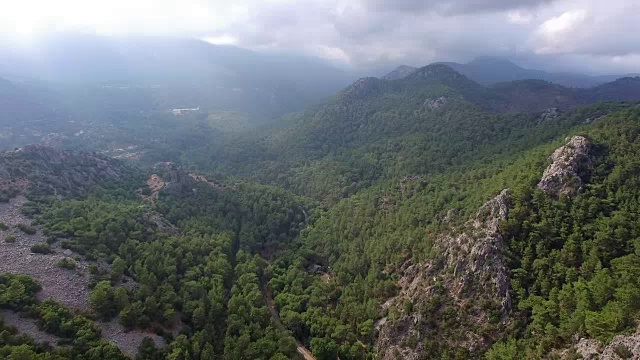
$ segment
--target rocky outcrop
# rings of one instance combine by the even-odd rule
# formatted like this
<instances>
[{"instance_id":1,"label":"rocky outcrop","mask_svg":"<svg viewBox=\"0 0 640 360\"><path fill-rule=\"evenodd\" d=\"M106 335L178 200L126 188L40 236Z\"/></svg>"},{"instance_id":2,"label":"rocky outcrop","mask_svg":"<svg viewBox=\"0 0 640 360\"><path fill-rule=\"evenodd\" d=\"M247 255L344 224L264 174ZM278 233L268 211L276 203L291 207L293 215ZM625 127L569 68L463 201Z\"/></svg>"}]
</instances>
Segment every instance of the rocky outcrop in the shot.
<instances>
[{"instance_id":1,"label":"rocky outcrop","mask_svg":"<svg viewBox=\"0 0 640 360\"><path fill-rule=\"evenodd\" d=\"M159 172L158 176L164 179L164 183L163 188L165 192L173 194L184 194L193 191L193 187L196 181L185 171L171 162L162 162L154 165L154 168Z\"/></svg>"},{"instance_id":2,"label":"rocky outcrop","mask_svg":"<svg viewBox=\"0 0 640 360\"><path fill-rule=\"evenodd\" d=\"M559 109L554 107L555 108L549 108L543 111L540 115L538 119L538 125L543 124L554 120L559 117L562 113L563 112Z\"/></svg>"},{"instance_id":3,"label":"rocky outcrop","mask_svg":"<svg viewBox=\"0 0 640 360\"><path fill-rule=\"evenodd\" d=\"M577 338L573 346L569 349L564 350L556 354L563 359L574 359L576 354L580 355L582 359L593 360L608 360L631 359L640 359L640 327L637 327L635 334L627 335L617 335L607 344L603 344L596 339Z\"/></svg>"},{"instance_id":4,"label":"rocky outcrop","mask_svg":"<svg viewBox=\"0 0 640 360\"><path fill-rule=\"evenodd\" d=\"M401 276L397 284L400 290L397 296L387 301L383 306L388 315L377 322L378 338L376 346L381 359L419 359L431 356L425 344L425 339L437 346L451 346L464 349L470 354L477 354L488 348L508 322L507 314L511 307L508 272L502 255L503 239L499 231L499 224L508 217L511 198L510 191L505 189L497 196L483 205L478 211L475 217L459 228L452 228L448 234L443 234L435 239L434 246L442 254L433 260L416 264L406 263L401 270Z\"/></svg>"},{"instance_id":5,"label":"rocky outcrop","mask_svg":"<svg viewBox=\"0 0 640 360\"><path fill-rule=\"evenodd\" d=\"M424 105L423 105L426 109L431 110L436 110L441 108L446 105L448 101L446 97L437 97L439 98L425 100Z\"/></svg>"},{"instance_id":6,"label":"rocky outcrop","mask_svg":"<svg viewBox=\"0 0 640 360\"><path fill-rule=\"evenodd\" d=\"M573 136L568 140L567 144L555 150L550 157L551 164L546 168L540 181L537 186L544 192L555 196L564 195L570 196L575 194L580 191L583 185L583 177L589 166L590 159L589 152L591 145L588 139L582 136Z\"/></svg>"}]
</instances>

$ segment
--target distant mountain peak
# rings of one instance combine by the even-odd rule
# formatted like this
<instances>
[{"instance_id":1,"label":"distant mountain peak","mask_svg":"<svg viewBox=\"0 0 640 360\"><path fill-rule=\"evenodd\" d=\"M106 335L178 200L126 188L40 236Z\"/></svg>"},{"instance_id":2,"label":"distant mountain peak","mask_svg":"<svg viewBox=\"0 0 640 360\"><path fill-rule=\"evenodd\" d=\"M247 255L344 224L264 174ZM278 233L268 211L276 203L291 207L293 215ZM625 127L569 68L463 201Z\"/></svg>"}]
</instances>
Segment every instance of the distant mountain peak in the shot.
<instances>
[{"instance_id":1,"label":"distant mountain peak","mask_svg":"<svg viewBox=\"0 0 640 360\"><path fill-rule=\"evenodd\" d=\"M519 66L510 60L506 58L500 57L484 56L480 56L467 63L468 66L489 67L499 67L504 70L517 71L521 71L526 70Z\"/></svg>"},{"instance_id":2,"label":"distant mountain peak","mask_svg":"<svg viewBox=\"0 0 640 360\"><path fill-rule=\"evenodd\" d=\"M429 79L443 81L441 80L462 79L467 79L465 76L448 65L443 63L435 63L420 68L410 74L407 78L422 79Z\"/></svg>"},{"instance_id":3,"label":"distant mountain peak","mask_svg":"<svg viewBox=\"0 0 640 360\"><path fill-rule=\"evenodd\" d=\"M381 79L386 80L396 80L403 79L417 70L417 68L410 66L405 65L401 65L397 67L392 71L381 77Z\"/></svg>"},{"instance_id":4,"label":"distant mountain peak","mask_svg":"<svg viewBox=\"0 0 640 360\"><path fill-rule=\"evenodd\" d=\"M379 79L374 77L366 77L358 80L341 92L342 95L348 97L362 98L378 94L381 90L380 85L383 82Z\"/></svg>"},{"instance_id":5,"label":"distant mountain peak","mask_svg":"<svg viewBox=\"0 0 640 360\"><path fill-rule=\"evenodd\" d=\"M486 56L480 56L467 63L463 63L448 62L444 63L473 80L484 85L488 85L516 80L533 79L537 79L549 81L567 87L590 88L604 83L612 81L620 77L615 75L607 76L592 76L576 73L555 73L521 67L509 59L504 57Z\"/></svg>"}]
</instances>

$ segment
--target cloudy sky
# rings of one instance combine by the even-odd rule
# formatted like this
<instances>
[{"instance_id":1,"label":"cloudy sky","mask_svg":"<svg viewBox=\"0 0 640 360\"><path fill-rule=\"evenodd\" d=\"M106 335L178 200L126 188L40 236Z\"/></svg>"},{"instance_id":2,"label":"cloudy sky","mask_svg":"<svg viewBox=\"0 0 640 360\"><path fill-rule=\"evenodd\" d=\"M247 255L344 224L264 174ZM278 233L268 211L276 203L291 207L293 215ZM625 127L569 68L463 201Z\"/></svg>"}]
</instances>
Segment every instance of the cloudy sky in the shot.
<instances>
[{"instance_id":1,"label":"cloudy sky","mask_svg":"<svg viewBox=\"0 0 640 360\"><path fill-rule=\"evenodd\" d=\"M466 61L481 55L507 56L522 65L550 70L564 70L596 73L640 72L640 0L298 0L50 0L0 0L0 32L26 41L43 32L80 29L110 35L144 34L198 37L216 43L231 44L252 49L303 52L359 69L370 69L401 64L420 66L435 61Z\"/></svg>"}]
</instances>

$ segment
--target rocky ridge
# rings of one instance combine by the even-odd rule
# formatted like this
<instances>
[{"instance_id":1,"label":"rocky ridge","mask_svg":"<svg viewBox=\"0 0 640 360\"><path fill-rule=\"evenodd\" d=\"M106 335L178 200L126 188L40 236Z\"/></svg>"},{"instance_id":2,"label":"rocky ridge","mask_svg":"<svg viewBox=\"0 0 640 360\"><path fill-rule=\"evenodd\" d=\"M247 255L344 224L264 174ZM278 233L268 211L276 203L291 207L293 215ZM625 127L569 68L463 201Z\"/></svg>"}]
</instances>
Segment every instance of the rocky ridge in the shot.
<instances>
[{"instance_id":1,"label":"rocky ridge","mask_svg":"<svg viewBox=\"0 0 640 360\"><path fill-rule=\"evenodd\" d=\"M91 153L68 151L59 151L51 147L42 145L27 145L27 146L13 150L0 153L0 180L9 187L13 184L18 184L17 188L24 189L36 190L40 193L63 196L80 194L86 192L89 188L102 181L121 178L123 167L118 161ZM18 185L26 182L28 185Z\"/></svg>"},{"instance_id":2,"label":"rocky ridge","mask_svg":"<svg viewBox=\"0 0 640 360\"><path fill-rule=\"evenodd\" d=\"M382 305L389 314L377 323L378 337L376 345L380 359L421 359L428 353L423 339L429 338L462 348L470 354L476 354L491 346L491 341L508 322L507 314L511 306L508 271L502 255L503 239L499 232L499 224L508 217L511 195L509 190L505 189L497 196L483 205L478 211L475 217L459 228L452 228L450 233L439 236L434 243L434 247L440 250L441 255L430 261L417 264L406 263L401 270L401 277L398 281L399 294ZM447 329L438 329L439 324L446 323L445 317L456 324Z\"/></svg>"}]
</instances>

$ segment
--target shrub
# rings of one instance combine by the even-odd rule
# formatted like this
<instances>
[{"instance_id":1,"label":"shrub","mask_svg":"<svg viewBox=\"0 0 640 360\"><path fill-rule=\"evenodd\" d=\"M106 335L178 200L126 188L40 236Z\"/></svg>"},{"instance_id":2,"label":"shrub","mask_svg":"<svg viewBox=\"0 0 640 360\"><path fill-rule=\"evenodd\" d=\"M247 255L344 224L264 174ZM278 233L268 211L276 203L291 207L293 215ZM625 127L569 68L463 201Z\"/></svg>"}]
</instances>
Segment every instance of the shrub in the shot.
<instances>
[{"instance_id":1,"label":"shrub","mask_svg":"<svg viewBox=\"0 0 640 360\"><path fill-rule=\"evenodd\" d=\"M10 227L7 224L1 221L0 222L0 230L6 230Z\"/></svg>"},{"instance_id":2,"label":"shrub","mask_svg":"<svg viewBox=\"0 0 640 360\"><path fill-rule=\"evenodd\" d=\"M32 246L31 247L31 251L34 253L47 254L52 252L50 247L48 244L44 243L39 243Z\"/></svg>"},{"instance_id":3,"label":"shrub","mask_svg":"<svg viewBox=\"0 0 640 360\"><path fill-rule=\"evenodd\" d=\"M72 270L76 268L76 263L73 259L67 258L64 258L57 260L55 264L60 267L66 269Z\"/></svg>"},{"instance_id":4,"label":"shrub","mask_svg":"<svg viewBox=\"0 0 640 360\"><path fill-rule=\"evenodd\" d=\"M8 243L15 243L16 241L16 237L14 235L10 234L5 237L5 242Z\"/></svg>"},{"instance_id":5,"label":"shrub","mask_svg":"<svg viewBox=\"0 0 640 360\"><path fill-rule=\"evenodd\" d=\"M17 226L20 230L26 234L31 235L32 235L36 233L36 229L35 228L25 224L18 224Z\"/></svg>"},{"instance_id":6,"label":"shrub","mask_svg":"<svg viewBox=\"0 0 640 360\"><path fill-rule=\"evenodd\" d=\"M614 351L620 358L625 359L629 359L633 358L633 354L628 348L628 347L623 344L618 344L614 349Z\"/></svg>"}]
</instances>

